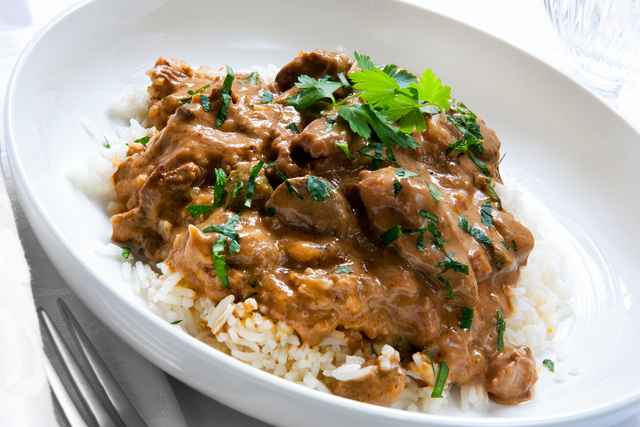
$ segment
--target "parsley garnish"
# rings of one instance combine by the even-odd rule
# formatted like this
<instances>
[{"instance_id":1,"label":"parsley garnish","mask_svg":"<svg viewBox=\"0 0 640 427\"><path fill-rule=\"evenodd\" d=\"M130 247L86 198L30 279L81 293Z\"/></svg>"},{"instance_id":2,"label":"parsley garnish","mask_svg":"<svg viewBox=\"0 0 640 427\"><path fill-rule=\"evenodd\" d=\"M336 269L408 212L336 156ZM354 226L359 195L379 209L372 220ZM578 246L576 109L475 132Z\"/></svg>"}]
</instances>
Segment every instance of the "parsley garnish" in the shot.
<instances>
[{"instance_id":1,"label":"parsley garnish","mask_svg":"<svg viewBox=\"0 0 640 427\"><path fill-rule=\"evenodd\" d=\"M173 325L181 323L184 319L179 319L181 320L176 320L170 323Z\"/></svg>"},{"instance_id":2,"label":"parsley garnish","mask_svg":"<svg viewBox=\"0 0 640 427\"><path fill-rule=\"evenodd\" d=\"M518 251L518 249L516 243L514 239L513 238L511 242L514 248L514 252L517 253Z\"/></svg>"},{"instance_id":3,"label":"parsley garnish","mask_svg":"<svg viewBox=\"0 0 640 427\"><path fill-rule=\"evenodd\" d=\"M273 95L269 92L267 91L263 91L261 102L263 104L267 104L271 103L273 99Z\"/></svg>"},{"instance_id":4,"label":"parsley garnish","mask_svg":"<svg viewBox=\"0 0 640 427\"><path fill-rule=\"evenodd\" d=\"M131 251L131 249L127 247L123 247L122 249L122 253L121 255L124 259L128 259L130 255Z\"/></svg>"},{"instance_id":5,"label":"parsley garnish","mask_svg":"<svg viewBox=\"0 0 640 427\"><path fill-rule=\"evenodd\" d=\"M405 178L419 176L419 174L415 172L410 171L403 168L397 168L396 170L399 178Z\"/></svg>"},{"instance_id":6,"label":"parsley garnish","mask_svg":"<svg viewBox=\"0 0 640 427\"><path fill-rule=\"evenodd\" d=\"M287 128L293 131L294 133L299 134L300 134L300 131L295 122L294 124L293 122L288 125L287 124Z\"/></svg>"},{"instance_id":7,"label":"parsley garnish","mask_svg":"<svg viewBox=\"0 0 640 427\"><path fill-rule=\"evenodd\" d=\"M247 281L243 279L243 280L245 283L253 288L257 287L261 281L265 279L267 277L265 276L258 280L251 282L247 282Z\"/></svg>"},{"instance_id":8,"label":"parsley garnish","mask_svg":"<svg viewBox=\"0 0 640 427\"><path fill-rule=\"evenodd\" d=\"M216 128L219 128L223 124L226 119L231 98L231 94L232 84L235 78L235 75L233 69L227 65L226 65L227 74L224 80L221 91L222 98L222 102L216 123Z\"/></svg>"},{"instance_id":9,"label":"parsley garnish","mask_svg":"<svg viewBox=\"0 0 640 427\"><path fill-rule=\"evenodd\" d=\"M320 202L324 201L326 197L332 198L331 191L336 189L332 184L321 178L313 176L308 176L307 181L307 188L309 193L316 202Z\"/></svg>"},{"instance_id":10,"label":"parsley garnish","mask_svg":"<svg viewBox=\"0 0 640 427\"><path fill-rule=\"evenodd\" d=\"M225 250L225 244L230 236L232 240L228 249L232 252L239 252L240 248L238 241L238 233L234 231L234 229L241 217L241 214L236 214L228 219L223 226L211 226L201 231L204 232L209 232L214 231L220 233L220 235L217 240L212 249L214 266L216 274L226 289L229 284L226 268L226 256L220 253Z\"/></svg>"},{"instance_id":11,"label":"parsley garnish","mask_svg":"<svg viewBox=\"0 0 640 427\"><path fill-rule=\"evenodd\" d=\"M497 314L498 344L498 351L502 352L504 348L504 333L506 326L504 318L502 312L499 310L497 310Z\"/></svg>"},{"instance_id":12,"label":"parsley garnish","mask_svg":"<svg viewBox=\"0 0 640 427\"><path fill-rule=\"evenodd\" d=\"M403 235L403 231L400 225L398 224L387 231L380 236L381 240L382 240L383 244L387 245L391 243L398 238Z\"/></svg>"},{"instance_id":13,"label":"parsley garnish","mask_svg":"<svg viewBox=\"0 0 640 427\"><path fill-rule=\"evenodd\" d=\"M215 169L216 181L214 187L214 199L213 208L221 206L227 176L223 169L217 168Z\"/></svg>"},{"instance_id":14,"label":"parsley garnish","mask_svg":"<svg viewBox=\"0 0 640 427\"><path fill-rule=\"evenodd\" d=\"M398 197L397 196L400 192L401 191L403 186L402 185L398 180L399 179L395 179L393 185L393 191L394 197Z\"/></svg>"},{"instance_id":15,"label":"parsley garnish","mask_svg":"<svg viewBox=\"0 0 640 427\"><path fill-rule=\"evenodd\" d=\"M252 167L247 185L246 198L244 205L247 207L251 207L252 200L255 183L255 181L261 169L264 164L264 160L260 160L257 164Z\"/></svg>"},{"instance_id":16,"label":"parsley garnish","mask_svg":"<svg viewBox=\"0 0 640 427\"><path fill-rule=\"evenodd\" d=\"M468 219L463 215L459 215L459 224L461 228L482 243L486 244L493 247L493 243L486 235L482 230L475 227L471 228Z\"/></svg>"},{"instance_id":17,"label":"parsley garnish","mask_svg":"<svg viewBox=\"0 0 640 427\"><path fill-rule=\"evenodd\" d=\"M438 278L443 284L445 284L447 290L452 300L456 300L458 299L453 292L450 282L445 278L444 277L439 275Z\"/></svg>"},{"instance_id":18,"label":"parsley garnish","mask_svg":"<svg viewBox=\"0 0 640 427\"><path fill-rule=\"evenodd\" d=\"M465 264L459 262L454 259L453 256L456 252L452 251L448 253L443 261L436 262L436 266L443 267L443 269L440 274L443 274L450 269L457 272L467 275L469 275L469 266Z\"/></svg>"},{"instance_id":19,"label":"parsley garnish","mask_svg":"<svg viewBox=\"0 0 640 427\"><path fill-rule=\"evenodd\" d=\"M276 173L279 177L283 179L289 191L290 195L294 195L298 197L299 199L303 199L303 197L299 193L293 186L285 175L278 171Z\"/></svg>"},{"instance_id":20,"label":"parsley garnish","mask_svg":"<svg viewBox=\"0 0 640 427\"><path fill-rule=\"evenodd\" d=\"M420 210L419 213L421 216L427 218L432 221L438 224L439 220L438 216L430 212L424 210Z\"/></svg>"},{"instance_id":21,"label":"parsley garnish","mask_svg":"<svg viewBox=\"0 0 640 427\"><path fill-rule=\"evenodd\" d=\"M487 165L474 154L473 151L469 151L468 153L472 160L476 165L483 173L485 176L490 178L491 176L489 171Z\"/></svg>"},{"instance_id":22,"label":"parsley garnish","mask_svg":"<svg viewBox=\"0 0 640 427\"><path fill-rule=\"evenodd\" d=\"M443 398L442 393L448 376L449 370L448 366L445 360L442 360L438 374L431 397L434 398Z\"/></svg>"},{"instance_id":23,"label":"parsley garnish","mask_svg":"<svg viewBox=\"0 0 640 427\"><path fill-rule=\"evenodd\" d=\"M338 111L339 115L349 122L352 131L367 139L371 138L371 129L388 148L392 149L394 143L403 148L418 148L420 144L410 135L403 132L379 112L373 108L370 104L358 104L349 106L342 106Z\"/></svg>"},{"instance_id":24,"label":"parsley garnish","mask_svg":"<svg viewBox=\"0 0 640 427\"><path fill-rule=\"evenodd\" d=\"M344 154L345 156L351 160L355 160L357 158L350 153L348 145L346 141L340 141L335 143L336 147L340 149Z\"/></svg>"},{"instance_id":25,"label":"parsley garnish","mask_svg":"<svg viewBox=\"0 0 640 427\"><path fill-rule=\"evenodd\" d=\"M469 148L473 148L477 149L480 154L484 154L483 141L479 139L470 138L468 139L461 138L455 142L450 144L450 146L445 153L446 155L454 151L458 151L463 154L469 152Z\"/></svg>"},{"instance_id":26,"label":"parsley garnish","mask_svg":"<svg viewBox=\"0 0 640 427\"><path fill-rule=\"evenodd\" d=\"M469 330L472 324L472 322L474 314L474 309L472 309L465 307L463 313L462 319L460 323L460 328L462 329Z\"/></svg>"},{"instance_id":27,"label":"parsley garnish","mask_svg":"<svg viewBox=\"0 0 640 427\"><path fill-rule=\"evenodd\" d=\"M338 268L332 273L335 274L352 274L353 272L350 268L349 266L343 266Z\"/></svg>"},{"instance_id":28,"label":"parsley garnish","mask_svg":"<svg viewBox=\"0 0 640 427\"><path fill-rule=\"evenodd\" d=\"M482 204L480 212L481 216L481 220L483 224L489 228L493 227L492 220L491 206L491 202L490 201L486 201L486 202Z\"/></svg>"},{"instance_id":29,"label":"parsley garnish","mask_svg":"<svg viewBox=\"0 0 640 427\"><path fill-rule=\"evenodd\" d=\"M188 95L192 95L190 97L182 99L178 101L180 105L184 105L192 102L194 96L200 93L201 91L206 89L210 87L210 84L207 84L196 91L188 90ZM208 104L209 102L208 95L206 101ZM208 111L208 108L205 108L205 111ZM201 101L203 105L204 108L204 102L202 101Z\"/></svg>"},{"instance_id":30,"label":"parsley garnish","mask_svg":"<svg viewBox=\"0 0 640 427\"><path fill-rule=\"evenodd\" d=\"M237 195L240 189L242 189L244 183L241 181L237 181L236 183L236 187L232 190L231 197L231 198L235 198Z\"/></svg>"},{"instance_id":31,"label":"parsley garnish","mask_svg":"<svg viewBox=\"0 0 640 427\"><path fill-rule=\"evenodd\" d=\"M421 108L436 106L439 111L450 109L449 101L451 88L442 86L441 82L430 69L426 70L418 80L405 71L396 72L398 68L393 65L386 66L382 70L373 66L371 60L363 55L358 55L358 64L366 67L362 71L350 74L350 79L355 82L354 88L360 90L359 97L380 111L386 116L387 120L394 121L400 120L400 130L405 133L409 133L416 129L419 133L427 127ZM429 112L434 111L430 107Z\"/></svg>"},{"instance_id":32,"label":"parsley garnish","mask_svg":"<svg viewBox=\"0 0 640 427\"><path fill-rule=\"evenodd\" d=\"M501 242L506 249L509 250L510 248L510 247L506 242L502 241Z\"/></svg>"},{"instance_id":33,"label":"parsley garnish","mask_svg":"<svg viewBox=\"0 0 640 427\"><path fill-rule=\"evenodd\" d=\"M434 364L433 359L433 358L429 349L427 348L425 348L429 357L430 362L432 369L434 377L435 378L437 374L436 373Z\"/></svg>"},{"instance_id":34,"label":"parsley garnish","mask_svg":"<svg viewBox=\"0 0 640 427\"><path fill-rule=\"evenodd\" d=\"M197 217L196 216L205 214L215 209L215 207L211 205L190 205L192 206L187 206L186 208L191 215L193 217Z\"/></svg>"},{"instance_id":35,"label":"parsley garnish","mask_svg":"<svg viewBox=\"0 0 640 427\"><path fill-rule=\"evenodd\" d=\"M111 148L109 143L106 137L103 137L105 141L105 143L104 147L108 149L110 149Z\"/></svg>"},{"instance_id":36,"label":"parsley garnish","mask_svg":"<svg viewBox=\"0 0 640 427\"><path fill-rule=\"evenodd\" d=\"M150 137L148 136L146 136L135 140L134 142L139 143L145 146L150 141Z\"/></svg>"},{"instance_id":37,"label":"parsley garnish","mask_svg":"<svg viewBox=\"0 0 640 427\"><path fill-rule=\"evenodd\" d=\"M335 123L335 117L330 115L326 115L328 116L325 116L325 121L326 119L327 124L325 128L325 132L329 132L332 130L333 126Z\"/></svg>"},{"instance_id":38,"label":"parsley garnish","mask_svg":"<svg viewBox=\"0 0 640 427\"><path fill-rule=\"evenodd\" d=\"M304 110L319 101L329 98L334 106L336 101L333 93L337 90L345 85L341 82L337 82L329 81L330 76L328 75L318 79L313 78L306 75L300 75L295 86L300 89L295 95L287 100L286 103L293 106L299 111Z\"/></svg>"},{"instance_id":39,"label":"parsley garnish","mask_svg":"<svg viewBox=\"0 0 640 427\"><path fill-rule=\"evenodd\" d=\"M425 181L433 198L437 201L439 201L441 196L440 193L440 192L437 188L430 184Z\"/></svg>"},{"instance_id":40,"label":"parsley garnish","mask_svg":"<svg viewBox=\"0 0 640 427\"><path fill-rule=\"evenodd\" d=\"M500 198L497 194L495 190L491 185L490 183L490 179L488 179L486 183L486 185L488 189L492 196L496 199L498 203L498 207L501 212L503 210L502 205L501 199Z\"/></svg>"},{"instance_id":41,"label":"parsley garnish","mask_svg":"<svg viewBox=\"0 0 640 427\"><path fill-rule=\"evenodd\" d=\"M250 84L254 85L258 85L257 80L260 76L258 72L256 71L252 71L254 72L251 72L249 77L250 83Z\"/></svg>"},{"instance_id":42,"label":"parsley garnish","mask_svg":"<svg viewBox=\"0 0 640 427\"><path fill-rule=\"evenodd\" d=\"M552 372L554 372L555 367L555 363L550 359L544 359L542 363L543 365L548 367L548 369Z\"/></svg>"},{"instance_id":43,"label":"parsley garnish","mask_svg":"<svg viewBox=\"0 0 640 427\"><path fill-rule=\"evenodd\" d=\"M378 170L382 165L382 161L387 161L394 164L398 164L397 163L391 149L378 142L371 142L370 144L364 147L357 152L363 156L368 157L373 159L374 170ZM383 148L386 152L386 157L383 156ZM368 154L373 150L374 154Z\"/></svg>"},{"instance_id":44,"label":"parsley garnish","mask_svg":"<svg viewBox=\"0 0 640 427\"><path fill-rule=\"evenodd\" d=\"M259 294L256 292L255 292L242 299L242 302L244 302L250 298L254 297L255 296Z\"/></svg>"}]
</instances>

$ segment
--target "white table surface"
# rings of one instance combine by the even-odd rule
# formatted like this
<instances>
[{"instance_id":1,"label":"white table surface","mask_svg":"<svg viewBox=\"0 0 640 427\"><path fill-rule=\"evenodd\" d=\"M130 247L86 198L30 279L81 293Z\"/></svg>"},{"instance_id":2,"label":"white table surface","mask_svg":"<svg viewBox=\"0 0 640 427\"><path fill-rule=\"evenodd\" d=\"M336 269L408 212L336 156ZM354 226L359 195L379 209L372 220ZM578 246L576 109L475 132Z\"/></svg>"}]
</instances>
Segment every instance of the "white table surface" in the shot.
<instances>
[{"instance_id":1,"label":"white table surface","mask_svg":"<svg viewBox=\"0 0 640 427\"><path fill-rule=\"evenodd\" d=\"M553 30L545 13L542 0L408 0L408 1L450 16L502 39L543 60L562 72L571 75L573 68L571 59ZM0 0L0 101L0 118L3 111L6 88L12 69L22 50L37 31L58 14L74 4L76 0ZM54 268L39 244L17 200L3 145L1 156L3 173L0 177L0 191L5 183L12 205L19 234L31 272L32 291L37 306L43 306L53 312L55 298L61 297L79 313L85 322L99 322L73 294ZM249 427L266 426L266 424L221 405L169 376L167 389L173 390L187 426L245 426ZM619 100L619 111L640 128L640 83L623 85ZM640 427L640 414L639 414L615 427ZM4 138L3 124L0 120L0 140ZM126 345L113 337L109 337L120 345ZM105 335L111 333L103 327ZM0 414L0 425L4 424Z\"/></svg>"}]
</instances>

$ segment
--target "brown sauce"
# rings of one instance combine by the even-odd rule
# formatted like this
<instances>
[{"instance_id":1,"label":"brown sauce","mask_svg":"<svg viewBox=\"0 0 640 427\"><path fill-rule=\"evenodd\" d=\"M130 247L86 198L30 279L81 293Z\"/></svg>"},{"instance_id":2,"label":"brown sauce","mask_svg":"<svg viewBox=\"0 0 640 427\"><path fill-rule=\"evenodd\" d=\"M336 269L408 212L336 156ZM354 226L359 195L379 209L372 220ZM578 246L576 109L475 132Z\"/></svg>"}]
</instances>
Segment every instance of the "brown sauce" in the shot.
<instances>
[{"instance_id":1,"label":"brown sauce","mask_svg":"<svg viewBox=\"0 0 640 427\"><path fill-rule=\"evenodd\" d=\"M390 344L408 361L412 353L428 350L436 363L447 360L450 382L459 385L482 382L495 402L513 404L529 399L538 376L530 349L506 344L498 351L498 310L507 315L511 310L506 291L515 284L534 244L532 234L501 207L488 186L489 181L469 155L446 151L462 135L445 114L426 114L427 130L411 134L420 145L417 149L393 147L396 164L356 154L352 161L336 146L336 142L347 142L352 155L372 142L352 132L348 124L333 111L297 110L285 102L299 90L294 85L301 73L318 79L328 74L333 80L355 68L346 55L319 50L301 54L281 70L273 83L250 83L250 74L236 73L227 118L219 128L214 125L221 109L223 76L213 76L209 69L193 70L181 61L160 58L151 72L149 124L159 130L145 147L134 142L114 177L116 191L125 213L112 216L113 241L137 243L151 261L165 261L199 293L217 301L232 293L237 301L253 296L272 318L286 322L312 347L336 329L363 334L359 347L371 349L372 344ZM397 367L373 381L336 383L334 394L387 406L400 396L404 384ZM228 283L225 287L213 264L212 251L221 234L202 231L211 226L220 226L237 214L238 252L230 250L231 238L224 251ZM477 119L483 139L484 154L475 153L486 165L492 181L499 182L500 143L493 130ZM192 218L186 206L213 205L217 168L228 176L222 206ZM431 231L408 232L386 245L379 236L399 225L404 231L428 228L424 210L437 217L436 229L444 243L444 251ZM317 202L309 191L309 177L318 177L333 185L325 199ZM261 169L256 178L251 207L244 206L251 169L261 160L275 165ZM461 214L493 243L483 243L460 227ZM467 273L441 267L446 256L469 267ZM179 102L208 83L209 87L201 92L211 100L206 112L199 94L186 103ZM465 308L475 309L472 325L467 331L459 326ZM480 211L489 201L493 226L484 225ZM262 103L263 92L273 93L273 102ZM415 172L418 176L399 176L398 168ZM278 174L286 176L297 197ZM328 126L327 115L335 118L335 124ZM439 192L439 201L433 196L433 188Z\"/></svg>"}]
</instances>

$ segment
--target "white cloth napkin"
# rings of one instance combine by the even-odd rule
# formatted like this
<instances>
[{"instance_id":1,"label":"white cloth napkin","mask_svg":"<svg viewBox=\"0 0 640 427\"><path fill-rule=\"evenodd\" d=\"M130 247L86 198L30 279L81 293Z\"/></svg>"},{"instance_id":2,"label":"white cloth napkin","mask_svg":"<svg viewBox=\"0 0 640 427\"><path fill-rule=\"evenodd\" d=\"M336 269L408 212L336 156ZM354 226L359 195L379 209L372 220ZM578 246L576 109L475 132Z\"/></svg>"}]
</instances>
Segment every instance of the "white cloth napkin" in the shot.
<instances>
[{"instance_id":1,"label":"white cloth napkin","mask_svg":"<svg viewBox=\"0 0 640 427\"><path fill-rule=\"evenodd\" d=\"M0 419L3 426L54 426L55 421L52 403L44 368L44 356L30 282L29 270L15 224L10 202L3 177L0 181L0 272L2 276L0 281Z\"/></svg>"}]
</instances>

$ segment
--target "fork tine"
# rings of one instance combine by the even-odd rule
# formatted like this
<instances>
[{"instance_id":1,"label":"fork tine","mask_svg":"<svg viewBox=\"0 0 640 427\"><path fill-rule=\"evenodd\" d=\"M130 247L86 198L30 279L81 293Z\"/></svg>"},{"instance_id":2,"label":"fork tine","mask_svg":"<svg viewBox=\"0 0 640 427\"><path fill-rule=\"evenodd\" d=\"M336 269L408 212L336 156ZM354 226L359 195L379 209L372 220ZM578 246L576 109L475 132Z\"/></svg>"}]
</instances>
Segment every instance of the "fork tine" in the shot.
<instances>
[{"instance_id":1,"label":"fork tine","mask_svg":"<svg viewBox=\"0 0 640 427\"><path fill-rule=\"evenodd\" d=\"M148 427L131 403L97 351L90 341L69 309L62 299L57 300L68 328L72 334L77 346L81 351L106 393L109 399L118 413L121 419L127 427Z\"/></svg>"},{"instance_id":2,"label":"fork tine","mask_svg":"<svg viewBox=\"0 0 640 427\"><path fill-rule=\"evenodd\" d=\"M59 358L60 358L65 369L77 394L96 423L101 427L117 427L107 412L85 375L54 323L44 309L41 306L38 310L38 314Z\"/></svg>"}]
</instances>

